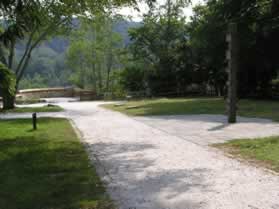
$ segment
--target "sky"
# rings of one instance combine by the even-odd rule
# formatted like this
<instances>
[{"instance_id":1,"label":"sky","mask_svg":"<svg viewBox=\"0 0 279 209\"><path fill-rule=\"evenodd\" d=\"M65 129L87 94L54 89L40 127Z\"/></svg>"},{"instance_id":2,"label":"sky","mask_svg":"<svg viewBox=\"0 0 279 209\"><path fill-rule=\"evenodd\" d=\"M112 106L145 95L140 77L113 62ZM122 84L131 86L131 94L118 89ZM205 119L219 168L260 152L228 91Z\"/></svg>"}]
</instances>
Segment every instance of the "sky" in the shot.
<instances>
[{"instance_id":1,"label":"sky","mask_svg":"<svg viewBox=\"0 0 279 209\"><path fill-rule=\"evenodd\" d=\"M126 16L130 16L134 22L135 21L140 22L142 19L142 14L146 13L148 11L148 7L145 3L141 2L143 3L139 3L138 5L140 12L139 12L134 9L130 7L125 7L119 10L119 13ZM192 4L188 6L188 8L183 9L184 13L187 18L192 15L192 8L196 5L203 2L203 0L192 0ZM165 0L157 0L157 4L160 5L164 4L165 2Z\"/></svg>"}]
</instances>

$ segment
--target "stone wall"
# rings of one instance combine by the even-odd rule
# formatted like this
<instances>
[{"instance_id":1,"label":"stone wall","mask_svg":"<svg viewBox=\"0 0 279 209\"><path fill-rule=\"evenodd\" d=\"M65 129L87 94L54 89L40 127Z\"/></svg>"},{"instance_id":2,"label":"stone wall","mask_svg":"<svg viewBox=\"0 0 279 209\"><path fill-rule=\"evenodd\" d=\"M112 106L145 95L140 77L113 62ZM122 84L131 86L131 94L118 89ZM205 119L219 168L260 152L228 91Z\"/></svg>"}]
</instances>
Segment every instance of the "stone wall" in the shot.
<instances>
[{"instance_id":1,"label":"stone wall","mask_svg":"<svg viewBox=\"0 0 279 209\"><path fill-rule=\"evenodd\" d=\"M19 97L23 99L33 99L46 98L65 97L72 97L76 96L74 88L43 88L41 89L31 89L21 90L17 93L17 97Z\"/></svg>"}]
</instances>

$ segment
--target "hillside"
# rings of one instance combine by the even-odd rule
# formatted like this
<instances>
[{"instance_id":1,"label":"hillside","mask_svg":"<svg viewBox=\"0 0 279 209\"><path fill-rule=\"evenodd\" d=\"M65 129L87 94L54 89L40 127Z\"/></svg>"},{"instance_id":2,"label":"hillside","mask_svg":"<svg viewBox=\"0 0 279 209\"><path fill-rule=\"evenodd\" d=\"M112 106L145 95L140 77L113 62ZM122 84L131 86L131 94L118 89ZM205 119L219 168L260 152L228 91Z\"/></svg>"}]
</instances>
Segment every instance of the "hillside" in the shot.
<instances>
[{"instance_id":1,"label":"hillside","mask_svg":"<svg viewBox=\"0 0 279 209\"><path fill-rule=\"evenodd\" d=\"M69 40L65 37L55 37L51 39L44 42L34 50L29 66L25 75L20 85L20 89L45 87L64 86L70 85L68 79L70 73L65 63L65 56L67 49L69 45ZM125 45L129 45L130 41L128 34L129 28L137 27L142 23L127 21L120 21L114 25L114 31L118 33L122 36L123 41ZM19 57L23 54L23 46L18 45L16 51L16 56Z\"/></svg>"}]
</instances>

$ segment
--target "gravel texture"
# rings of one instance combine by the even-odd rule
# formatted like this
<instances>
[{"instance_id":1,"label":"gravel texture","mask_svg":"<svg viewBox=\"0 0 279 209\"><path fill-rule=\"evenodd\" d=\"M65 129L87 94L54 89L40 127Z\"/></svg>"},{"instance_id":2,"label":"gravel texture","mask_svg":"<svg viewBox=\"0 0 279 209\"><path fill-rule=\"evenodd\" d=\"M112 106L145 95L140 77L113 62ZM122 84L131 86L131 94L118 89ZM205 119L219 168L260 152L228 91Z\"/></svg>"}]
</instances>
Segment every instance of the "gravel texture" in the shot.
<instances>
[{"instance_id":1,"label":"gravel texture","mask_svg":"<svg viewBox=\"0 0 279 209\"><path fill-rule=\"evenodd\" d=\"M266 136L279 134L278 124L265 120L241 118L241 123L230 126L226 124L224 116L200 115L195 116L129 117L117 112L113 112L99 107L100 102L76 102L70 103L63 102L59 103L66 111L62 113L51 113L52 116L61 114L71 119L82 135L84 143L102 178L106 182L108 192L116 202L120 209L259 209L279 209L279 176L267 171L227 157L220 151L206 145L212 143L228 140L232 138Z\"/></svg>"}]
</instances>

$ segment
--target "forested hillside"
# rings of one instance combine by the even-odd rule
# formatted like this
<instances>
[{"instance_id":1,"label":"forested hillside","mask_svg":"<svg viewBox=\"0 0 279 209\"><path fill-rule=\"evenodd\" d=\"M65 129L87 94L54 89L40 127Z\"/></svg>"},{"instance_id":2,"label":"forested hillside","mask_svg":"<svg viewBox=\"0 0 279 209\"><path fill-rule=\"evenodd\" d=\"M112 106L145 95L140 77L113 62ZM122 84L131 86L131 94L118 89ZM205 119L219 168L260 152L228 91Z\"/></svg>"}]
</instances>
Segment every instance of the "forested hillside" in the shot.
<instances>
[{"instance_id":1,"label":"forested hillside","mask_svg":"<svg viewBox=\"0 0 279 209\"><path fill-rule=\"evenodd\" d=\"M20 83L20 89L33 88L51 87L62 86L68 86L73 84L69 80L71 73L71 69L67 66L66 61L66 53L70 43L69 40L69 36L65 35L66 36L59 36L50 39L44 42L39 46L35 49L32 55L31 60L23 79ZM113 29L115 33L119 33L126 47L131 41L128 34L128 30L131 28L135 28L140 26L140 23L131 21L122 20L114 23ZM16 56L19 57L24 53L24 49L19 43L16 47ZM80 24L76 23L72 25ZM77 22L77 20L74 21Z\"/></svg>"}]
</instances>

